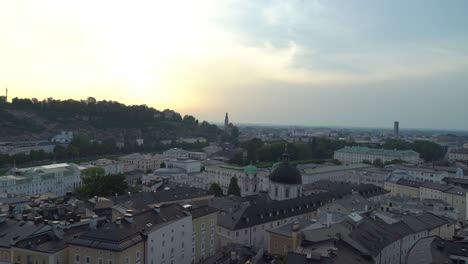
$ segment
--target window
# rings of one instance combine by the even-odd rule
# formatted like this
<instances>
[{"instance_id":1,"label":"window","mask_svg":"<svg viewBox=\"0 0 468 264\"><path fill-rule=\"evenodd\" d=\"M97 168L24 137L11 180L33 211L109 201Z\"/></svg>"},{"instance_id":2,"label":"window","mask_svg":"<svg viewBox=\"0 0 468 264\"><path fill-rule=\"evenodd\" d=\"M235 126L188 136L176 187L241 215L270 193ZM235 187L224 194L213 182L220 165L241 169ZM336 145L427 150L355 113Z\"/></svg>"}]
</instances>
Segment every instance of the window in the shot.
<instances>
[{"instance_id":1,"label":"window","mask_svg":"<svg viewBox=\"0 0 468 264\"><path fill-rule=\"evenodd\" d=\"M236 235L237 238L239 236L239 232L237 230Z\"/></svg>"},{"instance_id":2,"label":"window","mask_svg":"<svg viewBox=\"0 0 468 264\"><path fill-rule=\"evenodd\" d=\"M136 251L136 261L139 261L141 257L141 252L140 251Z\"/></svg>"},{"instance_id":3,"label":"window","mask_svg":"<svg viewBox=\"0 0 468 264\"><path fill-rule=\"evenodd\" d=\"M103 264L104 263L102 258L98 258L98 264Z\"/></svg>"},{"instance_id":4,"label":"window","mask_svg":"<svg viewBox=\"0 0 468 264\"><path fill-rule=\"evenodd\" d=\"M286 188L285 191L285 198L289 198L290 196L290 192L289 188Z\"/></svg>"},{"instance_id":5,"label":"window","mask_svg":"<svg viewBox=\"0 0 468 264\"><path fill-rule=\"evenodd\" d=\"M75 255L75 262L78 262L79 264L80 260L80 255Z\"/></svg>"},{"instance_id":6,"label":"window","mask_svg":"<svg viewBox=\"0 0 468 264\"><path fill-rule=\"evenodd\" d=\"M278 187L275 187L275 197L278 197Z\"/></svg>"},{"instance_id":7,"label":"window","mask_svg":"<svg viewBox=\"0 0 468 264\"><path fill-rule=\"evenodd\" d=\"M89 256L86 256L85 258L85 262L86 264L90 264L91 262L91 260Z\"/></svg>"},{"instance_id":8,"label":"window","mask_svg":"<svg viewBox=\"0 0 468 264\"><path fill-rule=\"evenodd\" d=\"M108 264L113 264L113 260L111 259L109 259L108 262Z\"/></svg>"},{"instance_id":9,"label":"window","mask_svg":"<svg viewBox=\"0 0 468 264\"><path fill-rule=\"evenodd\" d=\"M127 256L125 259L125 262L126 264L130 264L130 257Z\"/></svg>"}]
</instances>

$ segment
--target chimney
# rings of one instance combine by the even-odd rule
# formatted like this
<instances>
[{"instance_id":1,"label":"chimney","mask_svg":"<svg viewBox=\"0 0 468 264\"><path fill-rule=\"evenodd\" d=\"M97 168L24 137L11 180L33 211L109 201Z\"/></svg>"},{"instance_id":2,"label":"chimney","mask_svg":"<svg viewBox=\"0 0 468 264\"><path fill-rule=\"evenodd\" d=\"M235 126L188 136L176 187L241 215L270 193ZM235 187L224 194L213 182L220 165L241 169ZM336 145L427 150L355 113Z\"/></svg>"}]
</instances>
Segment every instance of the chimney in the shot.
<instances>
[{"instance_id":1,"label":"chimney","mask_svg":"<svg viewBox=\"0 0 468 264\"><path fill-rule=\"evenodd\" d=\"M23 214L22 216L22 220L27 221L28 219L28 215L27 214Z\"/></svg>"},{"instance_id":2,"label":"chimney","mask_svg":"<svg viewBox=\"0 0 468 264\"><path fill-rule=\"evenodd\" d=\"M133 223L133 214L129 213L126 213L124 216L125 220L129 223Z\"/></svg>"},{"instance_id":3,"label":"chimney","mask_svg":"<svg viewBox=\"0 0 468 264\"><path fill-rule=\"evenodd\" d=\"M292 241L293 245L292 245L294 249L298 247L301 243L301 236L300 227L300 223L299 221L295 221L292 226Z\"/></svg>"},{"instance_id":4,"label":"chimney","mask_svg":"<svg viewBox=\"0 0 468 264\"><path fill-rule=\"evenodd\" d=\"M300 225L299 221L295 221L292 226L292 231L296 232L299 231L300 227Z\"/></svg>"},{"instance_id":5,"label":"chimney","mask_svg":"<svg viewBox=\"0 0 468 264\"><path fill-rule=\"evenodd\" d=\"M154 205L154 211L159 214L160 212L160 210L161 206L159 205Z\"/></svg>"},{"instance_id":6,"label":"chimney","mask_svg":"<svg viewBox=\"0 0 468 264\"><path fill-rule=\"evenodd\" d=\"M118 217L117 216L115 224L116 223L118 225L122 224L121 223L121 219L122 218Z\"/></svg>"},{"instance_id":7,"label":"chimney","mask_svg":"<svg viewBox=\"0 0 468 264\"><path fill-rule=\"evenodd\" d=\"M332 214L329 212L327 212L326 217L326 226L329 228L331 226L332 220Z\"/></svg>"},{"instance_id":8,"label":"chimney","mask_svg":"<svg viewBox=\"0 0 468 264\"><path fill-rule=\"evenodd\" d=\"M91 229L96 229L97 227L97 220L98 216L94 214L91 219L89 225Z\"/></svg>"}]
</instances>

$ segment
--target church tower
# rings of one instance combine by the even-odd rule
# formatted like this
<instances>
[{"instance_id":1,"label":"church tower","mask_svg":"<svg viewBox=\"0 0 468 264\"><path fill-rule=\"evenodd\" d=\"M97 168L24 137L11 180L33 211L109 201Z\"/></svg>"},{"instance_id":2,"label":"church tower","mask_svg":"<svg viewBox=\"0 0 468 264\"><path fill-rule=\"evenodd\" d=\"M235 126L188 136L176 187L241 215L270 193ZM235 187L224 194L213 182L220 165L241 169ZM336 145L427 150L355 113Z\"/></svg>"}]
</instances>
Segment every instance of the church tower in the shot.
<instances>
[{"instance_id":1,"label":"church tower","mask_svg":"<svg viewBox=\"0 0 468 264\"><path fill-rule=\"evenodd\" d=\"M224 124L226 130L229 125L229 119L227 111L225 115L225 119Z\"/></svg>"}]
</instances>

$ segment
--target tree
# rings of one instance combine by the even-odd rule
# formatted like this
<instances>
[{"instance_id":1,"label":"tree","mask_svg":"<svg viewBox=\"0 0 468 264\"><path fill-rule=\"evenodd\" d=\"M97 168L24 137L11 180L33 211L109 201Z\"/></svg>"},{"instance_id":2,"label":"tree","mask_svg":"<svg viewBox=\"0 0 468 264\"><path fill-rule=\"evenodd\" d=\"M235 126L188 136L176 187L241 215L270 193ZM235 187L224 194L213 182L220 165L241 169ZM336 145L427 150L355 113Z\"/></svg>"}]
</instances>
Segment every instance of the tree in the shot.
<instances>
[{"instance_id":1,"label":"tree","mask_svg":"<svg viewBox=\"0 0 468 264\"><path fill-rule=\"evenodd\" d=\"M228 187L228 195L232 195L241 196L241 192L240 188L238 184L238 179L236 177L232 177L230 181L230 183Z\"/></svg>"},{"instance_id":2,"label":"tree","mask_svg":"<svg viewBox=\"0 0 468 264\"><path fill-rule=\"evenodd\" d=\"M212 183L208 191L210 194L214 194L217 197L223 196L223 191L219 184L217 183Z\"/></svg>"},{"instance_id":3,"label":"tree","mask_svg":"<svg viewBox=\"0 0 468 264\"><path fill-rule=\"evenodd\" d=\"M378 158L376 159L372 162L372 164L374 167L383 168L384 166L384 164L382 160Z\"/></svg>"},{"instance_id":4,"label":"tree","mask_svg":"<svg viewBox=\"0 0 468 264\"><path fill-rule=\"evenodd\" d=\"M104 169L96 167L84 170L83 184L77 191L81 196L87 198L95 196L111 196L115 194L123 194L127 190L128 186L127 182L125 180L125 176L120 174L118 175L105 175Z\"/></svg>"},{"instance_id":5,"label":"tree","mask_svg":"<svg viewBox=\"0 0 468 264\"><path fill-rule=\"evenodd\" d=\"M363 160L362 162L363 164L372 165L372 162L369 160Z\"/></svg>"},{"instance_id":6,"label":"tree","mask_svg":"<svg viewBox=\"0 0 468 264\"><path fill-rule=\"evenodd\" d=\"M413 145L412 149L420 154L421 159L422 158L426 161L432 161L441 160L445 156L446 150L445 148L438 144L433 142L420 140L415 140L417 141L414 141L412 145Z\"/></svg>"}]
</instances>

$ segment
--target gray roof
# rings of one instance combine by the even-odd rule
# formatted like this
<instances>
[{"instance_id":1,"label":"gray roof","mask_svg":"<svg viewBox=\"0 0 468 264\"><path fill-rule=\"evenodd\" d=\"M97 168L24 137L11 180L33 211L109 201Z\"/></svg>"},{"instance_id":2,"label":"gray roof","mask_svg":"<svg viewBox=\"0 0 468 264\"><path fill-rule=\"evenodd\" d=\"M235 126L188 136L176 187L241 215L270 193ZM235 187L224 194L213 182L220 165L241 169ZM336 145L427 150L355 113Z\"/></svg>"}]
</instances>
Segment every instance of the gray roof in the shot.
<instances>
[{"instance_id":1,"label":"gray roof","mask_svg":"<svg viewBox=\"0 0 468 264\"><path fill-rule=\"evenodd\" d=\"M122 219L120 224L114 223L109 223L95 230L90 230L79 237L72 240L69 244L112 251L122 251L132 246L141 242L145 233L160 226L188 216L183 210L182 206L175 204L171 205L163 206L158 213L152 209L139 213L133 216L133 223L130 223L124 219Z\"/></svg>"},{"instance_id":2,"label":"gray roof","mask_svg":"<svg viewBox=\"0 0 468 264\"><path fill-rule=\"evenodd\" d=\"M421 185L421 187L422 187L435 190L441 191L443 192L453 187L445 184L436 183L426 182Z\"/></svg>"},{"instance_id":3,"label":"gray roof","mask_svg":"<svg viewBox=\"0 0 468 264\"><path fill-rule=\"evenodd\" d=\"M119 205L124 207L128 209L132 209L140 211L145 210L148 206L153 204L184 200L208 196L207 191L198 188L192 187L182 186L178 186L167 190L160 191L154 192L144 192L136 193L128 195L129 194L118 196L108 197L113 201L114 205Z\"/></svg>"}]
</instances>

